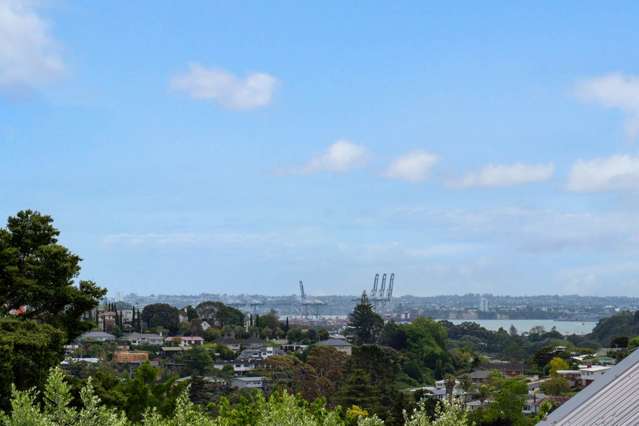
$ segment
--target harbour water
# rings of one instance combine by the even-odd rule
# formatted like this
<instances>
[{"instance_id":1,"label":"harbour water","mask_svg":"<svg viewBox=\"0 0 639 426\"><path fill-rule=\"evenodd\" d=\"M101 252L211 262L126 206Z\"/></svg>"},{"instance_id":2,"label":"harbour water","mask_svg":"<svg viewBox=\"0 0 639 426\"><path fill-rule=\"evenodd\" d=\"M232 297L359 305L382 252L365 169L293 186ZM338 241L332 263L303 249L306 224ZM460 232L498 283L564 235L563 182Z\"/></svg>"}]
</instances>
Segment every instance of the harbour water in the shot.
<instances>
[{"instance_id":1,"label":"harbour water","mask_svg":"<svg viewBox=\"0 0 639 426\"><path fill-rule=\"evenodd\" d=\"M561 334L576 334L581 335L590 333L598 323L589 321L568 321L546 320L522 319L489 319L479 320L448 320L455 324L459 324L465 322L474 322L489 330L497 330L503 327L507 332L513 324L519 333L526 332L532 328L538 326L542 326L545 330L550 331L554 326Z\"/></svg>"}]
</instances>

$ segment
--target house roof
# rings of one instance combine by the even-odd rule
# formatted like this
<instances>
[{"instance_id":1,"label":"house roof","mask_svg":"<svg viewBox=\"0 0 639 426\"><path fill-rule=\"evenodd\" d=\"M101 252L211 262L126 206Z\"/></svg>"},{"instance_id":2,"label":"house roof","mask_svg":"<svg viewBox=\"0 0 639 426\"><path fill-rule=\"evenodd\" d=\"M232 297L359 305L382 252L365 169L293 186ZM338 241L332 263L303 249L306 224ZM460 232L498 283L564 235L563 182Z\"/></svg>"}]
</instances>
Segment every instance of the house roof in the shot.
<instances>
[{"instance_id":1,"label":"house roof","mask_svg":"<svg viewBox=\"0 0 639 426\"><path fill-rule=\"evenodd\" d=\"M490 377L491 371L489 370L475 370L470 373L469 376L472 379L486 379Z\"/></svg>"},{"instance_id":2,"label":"house roof","mask_svg":"<svg viewBox=\"0 0 639 426\"><path fill-rule=\"evenodd\" d=\"M115 336L111 334L105 332L99 331L90 331L84 333L78 337L78 340L82 341L89 340L115 340Z\"/></svg>"},{"instance_id":3,"label":"house roof","mask_svg":"<svg viewBox=\"0 0 639 426\"><path fill-rule=\"evenodd\" d=\"M328 340L321 341L316 344L318 345L325 346L344 347L348 347L352 346L349 342L343 339L326 339Z\"/></svg>"},{"instance_id":4,"label":"house roof","mask_svg":"<svg viewBox=\"0 0 639 426\"><path fill-rule=\"evenodd\" d=\"M121 338L121 340L134 339L151 339L164 340L164 337L158 334L150 333L141 333L133 332L131 333L125 333Z\"/></svg>"},{"instance_id":5,"label":"house roof","mask_svg":"<svg viewBox=\"0 0 639 426\"><path fill-rule=\"evenodd\" d=\"M639 393L635 391L639 386L639 351L636 350L618 364L608 370L591 384L553 412L543 421L537 424L543 426L579 426L604 425L627 426L639 424Z\"/></svg>"}]
</instances>

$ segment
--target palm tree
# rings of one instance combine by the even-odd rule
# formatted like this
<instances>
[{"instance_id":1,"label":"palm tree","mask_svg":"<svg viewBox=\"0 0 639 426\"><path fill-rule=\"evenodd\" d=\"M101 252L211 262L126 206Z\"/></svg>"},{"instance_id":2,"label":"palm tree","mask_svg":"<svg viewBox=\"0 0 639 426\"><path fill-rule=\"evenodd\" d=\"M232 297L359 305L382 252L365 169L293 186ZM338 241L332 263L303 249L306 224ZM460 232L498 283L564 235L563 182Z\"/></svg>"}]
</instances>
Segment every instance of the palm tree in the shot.
<instances>
[{"instance_id":1,"label":"palm tree","mask_svg":"<svg viewBox=\"0 0 639 426\"><path fill-rule=\"evenodd\" d=\"M445 378L445 383L446 393L450 402L452 402L452 399L454 390L456 383L456 377L451 374L447 374Z\"/></svg>"},{"instance_id":2,"label":"palm tree","mask_svg":"<svg viewBox=\"0 0 639 426\"><path fill-rule=\"evenodd\" d=\"M490 394L490 389L487 385L483 384L478 387L477 394L480 401L480 406L482 407L484 406L484 402L489 398Z\"/></svg>"}]
</instances>

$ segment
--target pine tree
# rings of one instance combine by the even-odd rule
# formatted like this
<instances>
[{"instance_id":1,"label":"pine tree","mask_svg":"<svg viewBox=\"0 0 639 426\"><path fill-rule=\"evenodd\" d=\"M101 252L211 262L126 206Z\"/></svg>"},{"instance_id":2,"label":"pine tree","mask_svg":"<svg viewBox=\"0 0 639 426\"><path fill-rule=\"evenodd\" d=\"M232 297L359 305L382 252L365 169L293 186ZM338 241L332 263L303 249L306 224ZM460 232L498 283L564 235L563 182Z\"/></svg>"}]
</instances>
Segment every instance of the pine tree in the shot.
<instances>
[{"instance_id":1,"label":"pine tree","mask_svg":"<svg viewBox=\"0 0 639 426\"><path fill-rule=\"evenodd\" d=\"M372 344L376 342L384 326L384 322L381 316L376 313L370 303L365 291L364 290L360 302L349 316L349 325L351 328L351 334L356 344Z\"/></svg>"}]
</instances>

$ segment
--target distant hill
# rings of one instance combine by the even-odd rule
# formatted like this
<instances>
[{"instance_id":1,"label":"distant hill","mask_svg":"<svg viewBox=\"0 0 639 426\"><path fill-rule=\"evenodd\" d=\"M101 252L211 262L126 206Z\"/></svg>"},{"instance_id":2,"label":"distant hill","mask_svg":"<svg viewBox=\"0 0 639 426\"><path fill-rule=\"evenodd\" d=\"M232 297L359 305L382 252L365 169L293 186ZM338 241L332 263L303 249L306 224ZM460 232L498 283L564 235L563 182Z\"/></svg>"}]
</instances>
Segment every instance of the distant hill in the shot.
<instances>
[{"instance_id":1,"label":"distant hill","mask_svg":"<svg viewBox=\"0 0 639 426\"><path fill-rule=\"evenodd\" d=\"M634 312L628 311L624 311L607 318L601 319L591 333L587 337L598 342L603 346L609 346L612 340L616 337L621 337L623 336L631 338L639 335L639 311Z\"/></svg>"}]
</instances>

